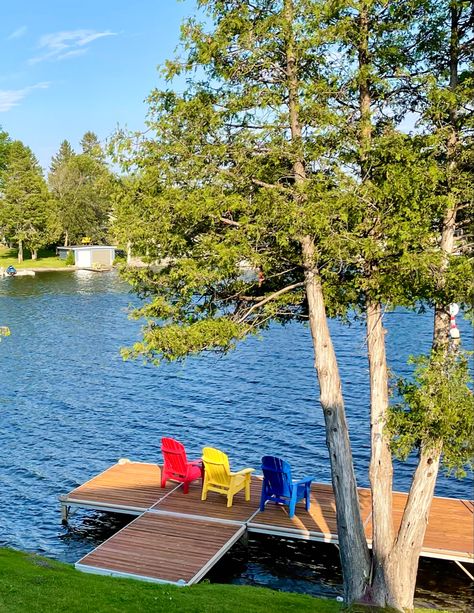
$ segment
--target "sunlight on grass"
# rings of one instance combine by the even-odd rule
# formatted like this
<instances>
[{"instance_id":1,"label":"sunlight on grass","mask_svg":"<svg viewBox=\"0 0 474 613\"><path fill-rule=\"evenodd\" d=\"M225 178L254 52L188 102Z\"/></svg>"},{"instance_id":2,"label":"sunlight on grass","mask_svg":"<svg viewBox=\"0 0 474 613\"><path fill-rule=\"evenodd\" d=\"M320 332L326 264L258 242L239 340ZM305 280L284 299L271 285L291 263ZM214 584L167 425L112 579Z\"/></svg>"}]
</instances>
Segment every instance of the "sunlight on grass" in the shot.
<instances>
[{"instance_id":1,"label":"sunlight on grass","mask_svg":"<svg viewBox=\"0 0 474 613\"><path fill-rule=\"evenodd\" d=\"M43 250L39 250L38 256L38 260L32 260L29 252L25 252L24 256L25 260L21 263L18 263L17 258L17 249L11 249L6 247L0 246L0 267L6 268L11 265L18 269L43 268L65 268L64 260L59 259L56 255L54 251Z\"/></svg>"}]
</instances>

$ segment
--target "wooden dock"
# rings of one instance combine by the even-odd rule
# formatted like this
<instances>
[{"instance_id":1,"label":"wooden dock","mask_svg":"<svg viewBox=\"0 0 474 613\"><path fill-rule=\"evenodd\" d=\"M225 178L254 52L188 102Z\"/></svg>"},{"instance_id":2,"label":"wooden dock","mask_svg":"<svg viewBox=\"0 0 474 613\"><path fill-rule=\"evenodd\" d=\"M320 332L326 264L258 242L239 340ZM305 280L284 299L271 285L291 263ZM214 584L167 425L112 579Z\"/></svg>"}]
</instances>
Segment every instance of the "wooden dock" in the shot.
<instances>
[{"instance_id":1,"label":"wooden dock","mask_svg":"<svg viewBox=\"0 0 474 613\"><path fill-rule=\"evenodd\" d=\"M82 507L105 511L138 515L136 519L75 564L80 571L182 585L190 585L200 580L246 531L285 537L338 544L334 495L330 485L316 483L312 484L310 512L306 512L303 503L298 503L295 517L289 519L287 507L268 504L263 513L259 511L261 481L260 477L252 477L251 500L246 502L242 491L235 496L233 506L228 510L224 496L210 492L206 501L201 501L201 482L192 482L188 495L183 493L181 485L169 482L166 488L160 488L161 471L156 464L121 461L60 499L65 520L71 508ZM433 501L421 556L455 561L459 565L474 562L474 530L473 517L474 507L472 501L437 497ZM369 546L372 534L370 490L359 488L359 494L362 516ZM393 493L395 525L400 522L407 496L402 493Z\"/></svg>"}]
</instances>

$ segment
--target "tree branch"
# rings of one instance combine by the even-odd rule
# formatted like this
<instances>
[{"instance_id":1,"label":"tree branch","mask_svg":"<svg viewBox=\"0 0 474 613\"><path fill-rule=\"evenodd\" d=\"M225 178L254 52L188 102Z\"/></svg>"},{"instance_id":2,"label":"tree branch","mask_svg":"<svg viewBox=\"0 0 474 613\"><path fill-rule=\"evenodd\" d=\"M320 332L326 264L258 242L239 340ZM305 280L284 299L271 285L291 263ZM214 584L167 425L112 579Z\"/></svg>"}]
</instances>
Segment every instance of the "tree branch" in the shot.
<instances>
[{"instance_id":1,"label":"tree branch","mask_svg":"<svg viewBox=\"0 0 474 613\"><path fill-rule=\"evenodd\" d=\"M269 302L274 299L298 287L301 287L305 285L305 282L298 282L285 287L270 295L263 299L259 302L255 304L239 319L237 323L242 323L253 311Z\"/></svg>"}]
</instances>

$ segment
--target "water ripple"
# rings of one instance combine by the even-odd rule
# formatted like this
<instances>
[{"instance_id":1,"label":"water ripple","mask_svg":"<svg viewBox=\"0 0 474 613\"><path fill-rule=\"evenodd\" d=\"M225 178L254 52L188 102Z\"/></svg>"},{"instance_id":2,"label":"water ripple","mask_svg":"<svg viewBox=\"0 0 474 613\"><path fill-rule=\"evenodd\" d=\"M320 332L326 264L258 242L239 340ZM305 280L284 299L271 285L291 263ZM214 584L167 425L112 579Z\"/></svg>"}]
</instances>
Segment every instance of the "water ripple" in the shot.
<instances>
[{"instance_id":1,"label":"water ripple","mask_svg":"<svg viewBox=\"0 0 474 613\"><path fill-rule=\"evenodd\" d=\"M262 454L277 453L291 461L296 474L315 474L319 480L330 481L323 417L319 407L309 330L303 325L272 326L261 341L252 337L241 344L236 351L224 357L212 355L199 356L183 364L165 365L159 369L137 363L124 363L118 350L138 339L140 324L126 319L126 311L135 298L115 274L77 273L43 273L34 278L0 279L0 323L11 327L12 336L0 344L0 476L2 507L0 544L41 552L65 561L75 561L91 548L88 538L68 538L60 526L57 496L80 484L121 457L149 461L160 461L160 437L167 434L185 441L191 457L199 457L203 445L214 445L229 450L233 466L258 466ZM357 475L360 484L366 486L369 448L369 403L367 362L364 352L364 330L358 323L346 328L334 320L330 323L340 364ZM398 374L407 374L407 355L429 350L432 320L430 314L420 315L399 311L386 316L388 352L391 368ZM473 485L472 478L461 481L440 477L436 491L439 496L471 497ZM406 491L414 464L412 460L404 464L396 463L395 488ZM465 324L464 338L472 338ZM83 536L94 522L81 529Z\"/></svg>"}]
</instances>

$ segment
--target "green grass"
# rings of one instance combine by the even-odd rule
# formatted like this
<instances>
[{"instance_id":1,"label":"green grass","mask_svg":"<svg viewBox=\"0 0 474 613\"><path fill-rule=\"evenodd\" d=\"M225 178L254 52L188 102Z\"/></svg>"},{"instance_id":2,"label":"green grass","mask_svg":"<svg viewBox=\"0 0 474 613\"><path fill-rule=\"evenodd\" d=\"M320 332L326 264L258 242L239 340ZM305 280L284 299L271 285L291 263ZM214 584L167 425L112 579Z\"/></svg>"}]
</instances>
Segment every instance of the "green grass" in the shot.
<instances>
[{"instance_id":1,"label":"green grass","mask_svg":"<svg viewBox=\"0 0 474 613\"><path fill-rule=\"evenodd\" d=\"M35 268L65 268L65 262L57 257L54 251L40 250L39 251L37 260L32 260L28 251L24 252L24 260L22 263L18 263L17 258L17 249L11 249L1 246L0 247L0 267L6 268L10 265L13 265L16 269Z\"/></svg>"},{"instance_id":2,"label":"green grass","mask_svg":"<svg viewBox=\"0 0 474 613\"><path fill-rule=\"evenodd\" d=\"M178 587L81 573L70 566L36 555L0 548L0 613L146 613L151 612L186 613L336 613L343 610L342 605L333 600L315 598L307 595L279 592L263 588L202 583L191 587ZM353 611L375 613L374 608L356 607ZM420 613L425 612L429 609L415 609Z\"/></svg>"},{"instance_id":3,"label":"green grass","mask_svg":"<svg viewBox=\"0 0 474 613\"><path fill-rule=\"evenodd\" d=\"M284 593L261 588L203 583L192 587L178 587L86 574L77 571L71 566L33 555L0 548L0 612L5 613L67 613L145 613L149 612L186 613L331 613L341 611L340 605L334 601L314 598L306 595Z\"/></svg>"}]
</instances>

